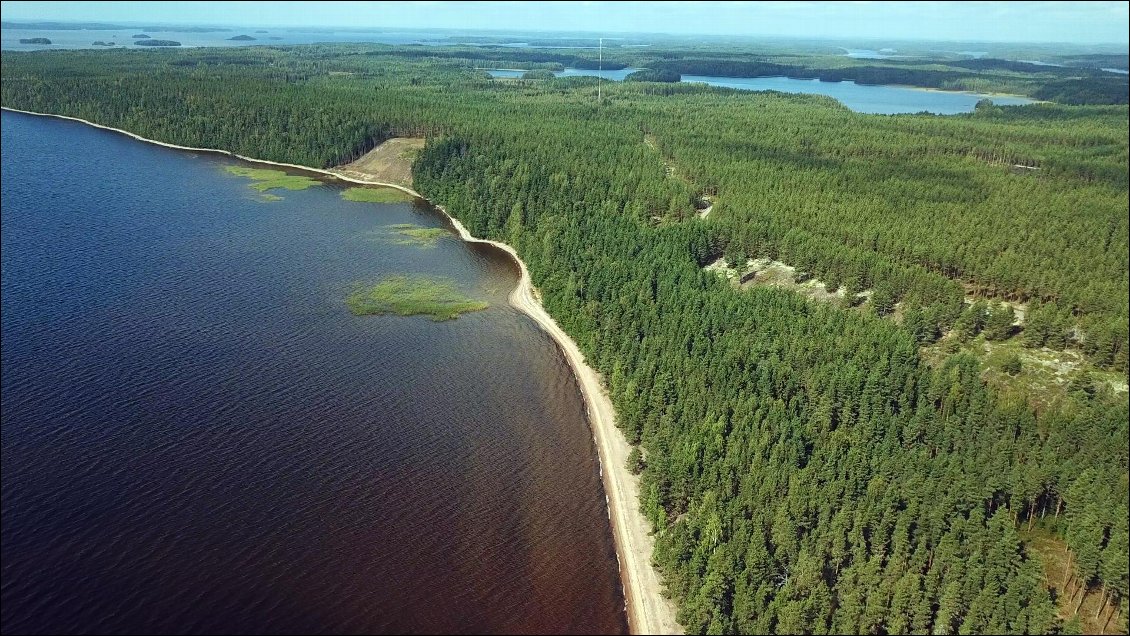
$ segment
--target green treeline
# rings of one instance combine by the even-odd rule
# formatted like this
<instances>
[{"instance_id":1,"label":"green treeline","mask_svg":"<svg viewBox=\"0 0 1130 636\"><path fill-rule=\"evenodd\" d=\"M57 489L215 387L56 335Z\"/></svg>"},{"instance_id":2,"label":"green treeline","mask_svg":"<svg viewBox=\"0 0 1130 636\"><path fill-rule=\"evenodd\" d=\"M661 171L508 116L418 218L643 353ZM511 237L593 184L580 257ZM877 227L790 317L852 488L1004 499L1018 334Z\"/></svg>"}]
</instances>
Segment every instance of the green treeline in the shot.
<instances>
[{"instance_id":1,"label":"green treeline","mask_svg":"<svg viewBox=\"0 0 1130 636\"><path fill-rule=\"evenodd\" d=\"M1044 346L1103 346L1090 354L1097 364L1125 371L1127 298L1127 107L985 106L965 117L856 115L827 98L644 83L604 84L600 107L592 79L494 83L459 62L363 54L372 47L314 47L163 52L140 58L117 51L3 55L0 98L5 106L77 116L173 143L217 147L267 159L330 166L392 134L426 135L429 141L413 166L415 188L456 215L476 235L510 242L526 262L547 308L605 378L624 434L641 449L642 509L657 530L656 556L689 633L904 633L1053 632L1062 628L1038 561L1025 550L1019 531L1038 523L1054 531L1071 548L1073 584L1109 599L1108 614L1127 607L1128 412L1126 394L1082 383L1066 403L1045 410L986 388L977 359L960 353L931 368L920 358L919 346L952 328ZM735 290L701 265L736 252L780 259L849 291L871 289L888 311L899 305L903 322L811 302L781 289ZM1031 319L1016 336L1000 309L962 302L966 291L978 296L1030 301ZM694 203L706 194L715 204L707 221L697 219Z\"/></svg>"},{"instance_id":2,"label":"green treeline","mask_svg":"<svg viewBox=\"0 0 1130 636\"><path fill-rule=\"evenodd\" d=\"M546 69L537 69L523 73L520 79L529 80L550 80L556 77L553 71Z\"/></svg>"},{"instance_id":3,"label":"green treeline","mask_svg":"<svg viewBox=\"0 0 1130 636\"><path fill-rule=\"evenodd\" d=\"M803 64L786 64L762 60L742 60L688 57L680 59L663 59L645 62L657 69L687 75L703 75L733 77L761 77L784 76L802 79L818 79L829 82L851 81L869 85L904 85L953 90L1014 91L1043 100L1069 104L1126 104L1130 96L1127 77L1096 70L1036 65L1002 60L976 60L957 62L916 62L916 67L889 60L883 65L865 64L825 67Z\"/></svg>"},{"instance_id":4,"label":"green treeline","mask_svg":"<svg viewBox=\"0 0 1130 636\"><path fill-rule=\"evenodd\" d=\"M632 72L625 77L625 81L637 81L654 82L675 83L681 81L681 75L676 72L665 70L652 70L651 69Z\"/></svg>"}]
</instances>

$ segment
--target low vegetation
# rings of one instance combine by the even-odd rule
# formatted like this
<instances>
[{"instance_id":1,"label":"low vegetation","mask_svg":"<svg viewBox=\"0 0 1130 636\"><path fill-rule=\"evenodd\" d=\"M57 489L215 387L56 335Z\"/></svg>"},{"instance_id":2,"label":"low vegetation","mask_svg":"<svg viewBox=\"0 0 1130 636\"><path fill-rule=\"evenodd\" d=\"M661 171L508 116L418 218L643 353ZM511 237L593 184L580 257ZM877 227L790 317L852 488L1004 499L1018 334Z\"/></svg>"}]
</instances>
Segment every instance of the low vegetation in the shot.
<instances>
[{"instance_id":1,"label":"low vegetation","mask_svg":"<svg viewBox=\"0 0 1130 636\"><path fill-rule=\"evenodd\" d=\"M434 247L441 238L449 235L448 231L442 228L430 227L422 227L410 224L395 224L387 227L395 236L393 243L405 245L415 245L425 247Z\"/></svg>"},{"instance_id":2,"label":"low vegetation","mask_svg":"<svg viewBox=\"0 0 1130 636\"><path fill-rule=\"evenodd\" d=\"M372 285L360 285L347 297L346 302L351 312L356 315L375 315L394 314L402 316L427 315L437 322L453 319L464 313L486 309L490 304L466 296L458 290L454 282L446 279L417 276L392 276Z\"/></svg>"},{"instance_id":3,"label":"low vegetation","mask_svg":"<svg viewBox=\"0 0 1130 636\"><path fill-rule=\"evenodd\" d=\"M378 187L351 187L341 192L341 197L347 201L388 204L410 202L414 200L413 196L396 188Z\"/></svg>"},{"instance_id":4,"label":"low vegetation","mask_svg":"<svg viewBox=\"0 0 1130 636\"><path fill-rule=\"evenodd\" d=\"M244 166L226 166L225 169L229 174L253 180L249 187L261 193L275 189L282 189L294 191L302 190L323 184L317 179L303 175L292 175L280 170L272 169L252 168Z\"/></svg>"}]
</instances>

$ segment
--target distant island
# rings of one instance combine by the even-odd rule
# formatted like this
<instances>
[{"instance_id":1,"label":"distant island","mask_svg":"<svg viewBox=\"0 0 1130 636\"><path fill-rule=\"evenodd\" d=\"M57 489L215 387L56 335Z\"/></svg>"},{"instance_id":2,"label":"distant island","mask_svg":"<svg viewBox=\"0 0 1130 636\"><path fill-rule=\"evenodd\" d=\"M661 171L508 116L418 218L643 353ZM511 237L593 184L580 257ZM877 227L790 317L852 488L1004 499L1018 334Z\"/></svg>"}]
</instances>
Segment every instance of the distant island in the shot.
<instances>
[{"instance_id":1,"label":"distant island","mask_svg":"<svg viewBox=\"0 0 1130 636\"><path fill-rule=\"evenodd\" d=\"M11 21L0 21L0 29L51 30L123 30L138 28L136 24L132 26L112 23L92 22L33 21L29 22ZM178 26L142 26L142 30L158 32L165 31L191 32L196 33L221 32L231 31L234 29L222 27Z\"/></svg>"},{"instance_id":2,"label":"distant island","mask_svg":"<svg viewBox=\"0 0 1130 636\"><path fill-rule=\"evenodd\" d=\"M677 72L668 70L656 70L644 69L646 70L636 71L629 74L625 77L625 81L638 81L657 82L676 83L681 81L681 74Z\"/></svg>"},{"instance_id":3,"label":"distant island","mask_svg":"<svg viewBox=\"0 0 1130 636\"><path fill-rule=\"evenodd\" d=\"M228 40L235 41L254 41L257 39L249 35L243 34L245 35L241 35L235 36L228 38Z\"/></svg>"},{"instance_id":4,"label":"distant island","mask_svg":"<svg viewBox=\"0 0 1130 636\"><path fill-rule=\"evenodd\" d=\"M24 44L28 44L49 45L53 42L47 38L38 37L34 38L21 38L18 43Z\"/></svg>"},{"instance_id":5,"label":"distant island","mask_svg":"<svg viewBox=\"0 0 1130 636\"><path fill-rule=\"evenodd\" d=\"M135 45L141 46L160 47L177 47L182 45L179 41L169 40L148 39L144 40L139 40L135 42Z\"/></svg>"},{"instance_id":6,"label":"distant island","mask_svg":"<svg viewBox=\"0 0 1130 636\"><path fill-rule=\"evenodd\" d=\"M258 30L254 31L257 33L264 34L269 32L266 30Z\"/></svg>"},{"instance_id":7,"label":"distant island","mask_svg":"<svg viewBox=\"0 0 1130 636\"><path fill-rule=\"evenodd\" d=\"M102 46L111 47L117 44L114 42L106 42L99 40L93 42L91 46Z\"/></svg>"},{"instance_id":8,"label":"distant island","mask_svg":"<svg viewBox=\"0 0 1130 636\"><path fill-rule=\"evenodd\" d=\"M141 34L136 34L132 36L132 38L137 39L150 39L152 36L143 33Z\"/></svg>"},{"instance_id":9,"label":"distant island","mask_svg":"<svg viewBox=\"0 0 1130 636\"><path fill-rule=\"evenodd\" d=\"M541 69L524 72L521 79L532 80L537 80L554 79L555 75L553 71Z\"/></svg>"}]
</instances>

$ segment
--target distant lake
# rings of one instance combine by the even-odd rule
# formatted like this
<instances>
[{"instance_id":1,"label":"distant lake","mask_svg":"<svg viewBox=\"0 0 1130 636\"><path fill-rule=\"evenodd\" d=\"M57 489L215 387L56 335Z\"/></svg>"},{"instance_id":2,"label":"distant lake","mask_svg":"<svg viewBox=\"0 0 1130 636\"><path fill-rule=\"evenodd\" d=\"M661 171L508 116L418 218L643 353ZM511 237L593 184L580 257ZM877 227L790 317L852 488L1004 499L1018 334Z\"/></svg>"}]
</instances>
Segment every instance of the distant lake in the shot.
<instances>
[{"instance_id":1,"label":"distant lake","mask_svg":"<svg viewBox=\"0 0 1130 636\"><path fill-rule=\"evenodd\" d=\"M882 49L878 50L864 49L855 49L843 48L846 57L861 59L885 59L907 57L902 55L898 55L896 50L892 49Z\"/></svg>"},{"instance_id":2,"label":"distant lake","mask_svg":"<svg viewBox=\"0 0 1130 636\"><path fill-rule=\"evenodd\" d=\"M595 449L577 382L554 341L506 301L517 280L517 266L497 248L461 242L438 212L425 202L382 204L348 202L330 181L303 191L275 191L283 200L267 201L224 167L241 164L222 156L165 149L73 122L2 112L1 286L2 576L0 624L6 633L627 633L624 602ZM399 274L440 276L491 307L442 323L415 316L352 316L344 300L355 283ZM434 246L408 244L389 227L398 223L449 230Z\"/></svg>"},{"instance_id":3,"label":"distant lake","mask_svg":"<svg viewBox=\"0 0 1130 636\"><path fill-rule=\"evenodd\" d=\"M144 32L156 39L179 41L183 47L225 47L259 45L292 45L318 43L344 43L367 42L396 45L417 44L452 46L452 41L436 39L436 31L375 30L370 32L359 31L308 30L285 28L272 28L261 34L260 29L250 27L243 29L234 27L224 31L202 32L188 32L172 30L153 30ZM116 30L50 30L0 29L0 47L4 50L99 49L108 47L93 46L93 41L114 42L117 48L140 49L132 35L144 33L138 26ZM44 37L52 41L51 45L20 44L19 39ZM230 40L239 35L249 35L256 40Z\"/></svg>"},{"instance_id":4,"label":"distant lake","mask_svg":"<svg viewBox=\"0 0 1130 636\"><path fill-rule=\"evenodd\" d=\"M998 105L1021 105L1035 103L1026 97L994 96L974 93L927 90L903 86L863 85L850 81L836 82L825 82L815 79L797 79L781 77L741 78L726 78L705 76L683 75L682 82L702 82L715 86L747 90L771 90L792 93L805 93L825 95L836 99L852 110L863 113L876 114L890 114L926 112L945 115L972 112L977 102L984 98L988 98Z\"/></svg>"},{"instance_id":5,"label":"distant lake","mask_svg":"<svg viewBox=\"0 0 1130 636\"><path fill-rule=\"evenodd\" d=\"M626 76L641 69L629 67L628 68L617 70L606 70L566 68L564 71L559 71L553 74L558 77L598 76L608 80L617 81L623 81ZM480 69L487 71L492 77L505 78L520 78L529 70L515 69Z\"/></svg>"},{"instance_id":6,"label":"distant lake","mask_svg":"<svg viewBox=\"0 0 1130 636\"><path fill-rule=\"evenodd\" d=\"M971 112L979 99L988 98L998 105L1020 105L1034 103L1030 98L1009 96L992 96L974 93L924 90L910 87L861 85L851 81L837 82L824 82L814 79L796 79L783 77L733 78L710 76L682 75L682 82L700 82L715 86L754 91L770 90L783 92L827 95L836 99L855 112L874 114L890 114L928 112L945 115ZM639 69L629 68L618 71L603 71L600 75L606 79L620 81L630 73ZM527 71L513 69L503 70L488 70L493 77L511 78L520 77ZM558 76L597 76L597 71L568 69L554 74Z\"/></svg>"}]
</instances>

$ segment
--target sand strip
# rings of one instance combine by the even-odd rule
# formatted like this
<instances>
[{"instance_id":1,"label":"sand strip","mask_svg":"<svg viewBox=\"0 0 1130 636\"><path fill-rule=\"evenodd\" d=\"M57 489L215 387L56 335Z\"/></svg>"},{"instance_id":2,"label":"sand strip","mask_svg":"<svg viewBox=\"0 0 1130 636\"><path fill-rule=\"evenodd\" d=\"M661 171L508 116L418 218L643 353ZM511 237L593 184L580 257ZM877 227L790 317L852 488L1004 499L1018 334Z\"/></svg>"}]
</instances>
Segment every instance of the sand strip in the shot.
<instances>
[{"instance_id":1,"label":"sand strip","mask_svg":"<svg viewBox=\"0 0 1130 636\"><path fill-rule=\"evenodd\" d=\"M648 531L647 523L640 511L639 479L628 471L626 465L630 447L615 424L615 412L598 374L586 364L583 355L575 343L556 323L538 301L526 266L512 247L497 241L476 238L443 207L436 205L446 216L464 241L489 244L509 254L520 267L520 280L508 299L511 305L529 316L557 343L577 378L586 405L590 425L598 452L611 525L615 540L630 630L634 634L682 634L682 629L675 620L674 604L662 595L663 587L658 573L651 565L653 540ZM10 111L77 121L98 128L124 134L141 141L175 149L222 154L253 163L286 167L323 174L351 183L392 187L422 199L420 194L404 186L346 176L335 171L245 157L228 151L177 145L148 139L127 131L98 124L79 118L1 107Z\"/></svg>"}]
</instances>

